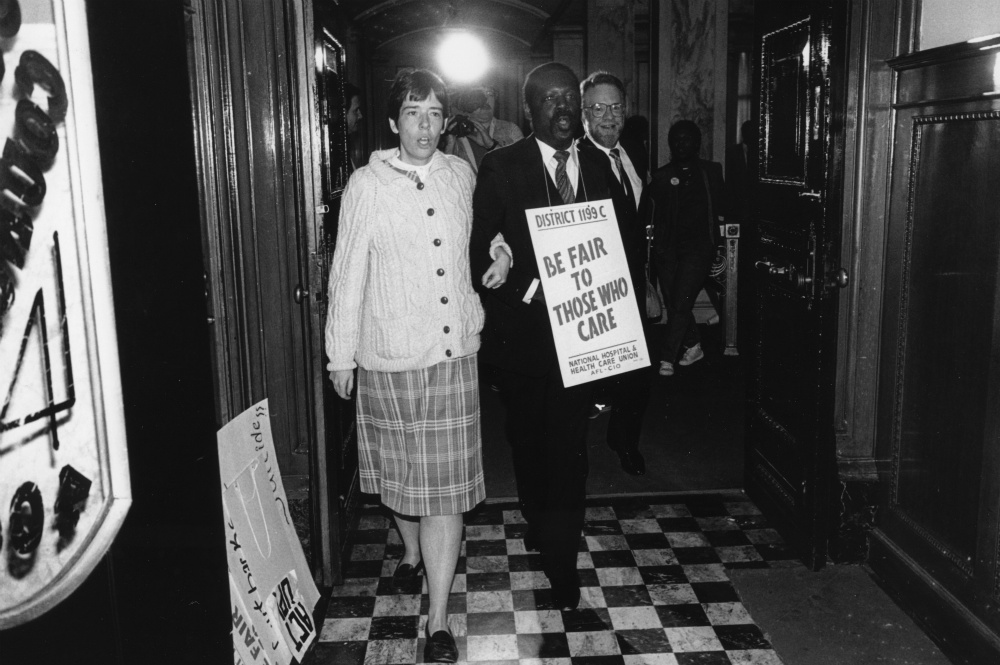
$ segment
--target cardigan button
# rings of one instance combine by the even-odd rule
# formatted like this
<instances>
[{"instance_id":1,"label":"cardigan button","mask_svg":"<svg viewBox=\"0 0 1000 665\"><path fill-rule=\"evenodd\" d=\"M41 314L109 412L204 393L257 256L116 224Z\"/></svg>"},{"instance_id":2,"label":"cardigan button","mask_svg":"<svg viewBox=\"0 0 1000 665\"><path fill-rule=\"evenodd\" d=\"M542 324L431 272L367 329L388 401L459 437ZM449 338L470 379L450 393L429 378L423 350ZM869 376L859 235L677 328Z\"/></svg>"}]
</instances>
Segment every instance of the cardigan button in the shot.
<instances>
[{"instance_id":1,"label":"cardigan button","mask_svg":"<svg viewBox=\"0 0 1000 665\"><path fill-rule=\"evenodd\" d=\"M419 190L423 190L425 186L423 182L418 182L416 185L417 189Z\"/></svg>"},{"instance_id":2,"label":"cardigan button","mask_svg":"<svg viewBox=\"0 0 1000 665\"><path fill-rule=\"evenodd\" d=\"M443 268L439 268L436 272L436 273L438 276L442 276L446 273L445 272Z\"/></svg>"},{"instance_id":3,"label":"cardigan button","mask_svg":"<svg viewBox=\"0 0 1000 665\"><path fill-rule=\"evenodd\" d=\"M436 246L440 246L442 244L442 240L438 238L433 240L433 244Z\"/></svg>"},{"instance_id":4,"label":"cardigan button","mask_svg":"<svg viewBox=\"0 0 1000 665\"><path fill-rule=\"evenodd\" d=\"M447 304L448 303L448 299L447 296L443 296L441 299L441 303L443 304Z\"/></svg>"},{"instance_id":5,"label":"cardigan button","mask_svg":"<svg viewBox=\"0 0 1000 665\"><path fill-rule=\"evenodd\" d=\"M429 208L427 211L428 216L433 216L435 212L433 208Z\"/></svg>"},{"instance_id":6,"label":"cardigan button","mask_svg":"<svg viewBox=\"0 0 1000 665\"><path fill-rule=\"evenodd\" d=\"M451 357L452 356L452 352L449 348L449 350L446 350L445 354L447 357Z\"/></svg>"},{"instance_id":7,"label":"cardigan button","mask_svg":"<svg viewBox=\"0 0 1000 665\"><path fill-rule=\"evenodd\" d=\"M450 333L450 326L444 326L443 331L445 334Z\"/></svg>"}]
</instances>

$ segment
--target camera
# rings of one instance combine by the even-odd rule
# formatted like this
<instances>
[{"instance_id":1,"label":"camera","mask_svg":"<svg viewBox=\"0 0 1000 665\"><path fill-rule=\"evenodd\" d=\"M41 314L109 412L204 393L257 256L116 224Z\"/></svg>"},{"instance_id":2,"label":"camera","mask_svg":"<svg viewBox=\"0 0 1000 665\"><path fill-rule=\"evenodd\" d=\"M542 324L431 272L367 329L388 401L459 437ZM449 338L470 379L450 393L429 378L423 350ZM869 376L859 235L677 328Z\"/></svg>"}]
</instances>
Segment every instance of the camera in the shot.
<instances>
[{"instance_id":1,"label":"camera","mask_svg":"<svg viewBox=\"0 0 1000 665\"><path fill-rule=\"evenodd\" d=\"M476 132L476 128L472 121L467 116L461 115L457 115L453 117L454 123L448 132L458 137L465 137L473 134Z\"/></svg>"},{"instance_id":2,"label":"camera","mask_svg":"<svg viewBox=\"0 0 1000 665\"><path fill-rule=\"evenodd\" d=\"M487 105L488 101L485 92L479 88L460 90L455 96L453 103L456 113L454 117L454 123L449 133L453 134L458 137L465 137L476 133L476 128L468 115Z\"/></svg>"}]
</instances>

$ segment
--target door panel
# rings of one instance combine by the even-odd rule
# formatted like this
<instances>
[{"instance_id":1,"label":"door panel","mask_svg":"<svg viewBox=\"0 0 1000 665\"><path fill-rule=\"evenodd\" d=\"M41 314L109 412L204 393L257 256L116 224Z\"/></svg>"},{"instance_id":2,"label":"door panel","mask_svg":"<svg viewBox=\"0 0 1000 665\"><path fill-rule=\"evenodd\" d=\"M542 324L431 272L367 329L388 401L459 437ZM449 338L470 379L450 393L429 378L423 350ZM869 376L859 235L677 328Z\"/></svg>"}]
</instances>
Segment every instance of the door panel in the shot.
<instances>
[{"instance_id":1,"label":"door panel","mask_svg":"<svg viewBox=\"0 0 1000 665\"><path fill-rule=\"evenodd\" d=\"M883 529L897 539L912 542L926 566L943 570L954 568L957 576L974 578L981 531L984 445L995 439L992 394L996 392L997 371L989 359L998 333L997 274L1000 267L1000 232L994 215L1000 204L1000 193L993 179L1000 168L1000 113L952 112L942 114L905 110L899 115L898 162L892 174L907 186L894 186L892 233L886 282L887 304L884 324L891 340L883 381L882 410L892 415L883 428L885 440L891 442L893 479Z\"/></svg>"},{"instance_id":2,"label":"door panel","mask_svg":"<svg viewBox=\"0 0 1000 665\"><path fill-rule=\"evenodd\" d=\"M914 196L903 260L905 297L898 320L906 362L897 375L902 394L896 406L900 463L895 508L913 517L959 561L970 561L974 555L978 517L982 447L974 446L956 456L952 447L940 445L943 438L965 441L980 440L987 407L990 367L976 350L989 349L994 331L992 302L995 294L1000 228L984 210L996 210L1000 204L997 188L987 186L990 161L997 174L1000 137L997 118L976 120L958 115L951 118L928 116L913 119L912 179ZM981 191L979 199L969 196L964 187L949 187L930 195L934 181L944 173L962 174L966 184ZM956 409L941 409L942 394L926 386L948 386L946 401ZM984 164L986 169L965 174L968 163ZM951 500L942 503L940 496L947 494Z\"/></svg>"},{"instance_id":3,"label":"door panel","mask_svg":"<svg viewBox=\"0 0 1000 665\"><path fill-rule=\"evenodd\" d=\"M892 159L878 394L877 450L886 484L872 538L873 566L897 593L923 595L922 612L932 632L950 626L943 639L958 655L954 662L998 662L1000 645L1000 420L1000 227L996 222L1000 202L1000 100L995 93L1000 37L971 44L955 44L889 61L896 75Z\"/></svg>"},{"instance_id":4,"label":"door panel","mask_svg":"<svg viewBox=\"0 0 1000 665\"><path fill-rule=\"evenodd\" d=\"M295 102L297 72L291 60L283 57L294 41L280 1L245 3L228 0L216 3L199 3L197 11L204 41L193 55L191 66L201 186L208 296L212 313L219 418L222 424L263 398L269 399L276 452L282 476L306 477L310 471L308 453L315 428L309 405L312 360L308 334L309 299L303 297L307 268L300 164L296 157L301 144ZM303 483L285 481L292 491Z\"/></svg>"},{"instance_id":5,"label":"door panel","mask_svg":"<svg viewBox=\"0 0 1000 665\"><path fill-rule=\"evenodd\" d=\"M788 541L811 566L820 567L825 560L827 505L834 455L833 396L837 311L837 292L829 277L838 267L840 226L835 202L840 199L838 136L832 132L832 109L843 104L841 72L846 34L846 4L831 2L758 2L756 6L756 58L755 107L759 114L760 142L753 206L756 234L747 245L756 269L752 291L755 316L751 323L746 488L779 527Z\"/></svg>"}]
</instances>

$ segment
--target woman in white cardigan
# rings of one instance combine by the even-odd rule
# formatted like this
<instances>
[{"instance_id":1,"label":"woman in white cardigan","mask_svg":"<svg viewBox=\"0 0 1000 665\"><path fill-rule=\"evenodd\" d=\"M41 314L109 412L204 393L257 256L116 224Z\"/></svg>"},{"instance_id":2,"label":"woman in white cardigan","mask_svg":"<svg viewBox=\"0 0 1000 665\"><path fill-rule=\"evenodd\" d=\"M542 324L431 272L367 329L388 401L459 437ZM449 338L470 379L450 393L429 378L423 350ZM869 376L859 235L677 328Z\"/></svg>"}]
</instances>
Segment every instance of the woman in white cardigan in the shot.
<instances>
[{"instance_id":1,"label":"woman in white cardigan","mask_svg":"<svg viewBox=\"0 0 1000 665\"><path fill-rule=\"evenodd\" d=\"M471 201L475 178L467 161L436 151L447 113L447 94L442 80L427 70L406 70L397 75L390 93L388 120L392 131L399 135L400 148L373 152L368 164L353 173L345 190L329 284L329 311L325 334L330 373L338 395L348 400L354 387L354 371L357 367L357 418L361 491L379 494L383 503L393 511L406 551L393 576L394 585L420 593L420 569L426 570L430 600L424 662L456 662L457 650L447 622L447 605L460 548L464 513L485 499L476 355L484 316L478 295L472 288L468 251L472 214ZM495 246L496 260L482 280L487 287L497 286L504 280L511 257Z\"/></svg>"}]
</instances>

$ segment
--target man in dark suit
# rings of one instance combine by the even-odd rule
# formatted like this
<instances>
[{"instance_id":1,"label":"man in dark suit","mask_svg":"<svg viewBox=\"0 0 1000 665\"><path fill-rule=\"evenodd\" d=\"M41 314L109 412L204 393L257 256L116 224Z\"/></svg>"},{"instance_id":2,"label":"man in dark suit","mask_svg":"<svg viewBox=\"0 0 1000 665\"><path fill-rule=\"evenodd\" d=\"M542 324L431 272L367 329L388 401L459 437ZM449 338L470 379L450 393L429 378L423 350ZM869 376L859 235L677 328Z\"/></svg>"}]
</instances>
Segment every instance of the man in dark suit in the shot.
<instances>
[{"instance_id":1,"label":"man in dark suit","mask_svg":"<svg viewBox=\"0 0 1000 665\"><path fill-rule=\"evenodd\" d=\"M524 85L525 111L532 123L533 134L511 145L488 153L481 164L473 200L474 218L470 244L470 258L473 275L482 275L489 266L490 242L499 231L512 249L514 261L505 282L496 288L483 290L486 319L479 359L498 367L498 383L507 406L507 435L511 446L520 505L528 526L524 546L541 551L544 571L552 585L553 600L559 608L576 608L580 595L576 563L583 522L586 477L588 472L585 438L591 387L587 384L567 388L563 386L525 210L579 201L610 198L603 169L578 152L573 140L580 124L580 96L578 78L566 65L549 62L530 71Z\"/></svg>"},{"instance_id":2,"label":"man in dark suit","mask_svg":"<svg viewBox=\"0 0 1000 665\"><path fill-rule=\"evenodd\" d=\"M647 191L648 198L654 203L654 261L668 316L667 328L663 342L659 374L665 376L674 375L676 363L683 366L692 364L704 357L692 309L698 294L704 286L714 259L719 238L718 226L726 211L725 185L720 164L700 159L701 131L693 121L679 120L668 132L668 144L671 150L671 161L654 172Z\"/></svg>"},{"instance_id":3,"label":"man in dark suit","mask_svg":"<svg viewBox=\"0 0 1000 665\"><path fill-rule=\"evenodd\" d=\"M602 165L611 193L620 232L628 261L633 290L640 308L645 306L645 292L646 232L638 211L646 176L645 168L635 166L644 163L642 146L620 143L626 110L624 85L618 78L608 72L594 72L581 83L581 90L585 136L578 141L578 150ZM650 372L647 367L601 380L595 388L598 402L610 401L611 415L608 425L607 444L618 454L623 470L632 475L644 475L645 462L638 448L642 422L650 392Z\"/></svg>"}]
</instances>

